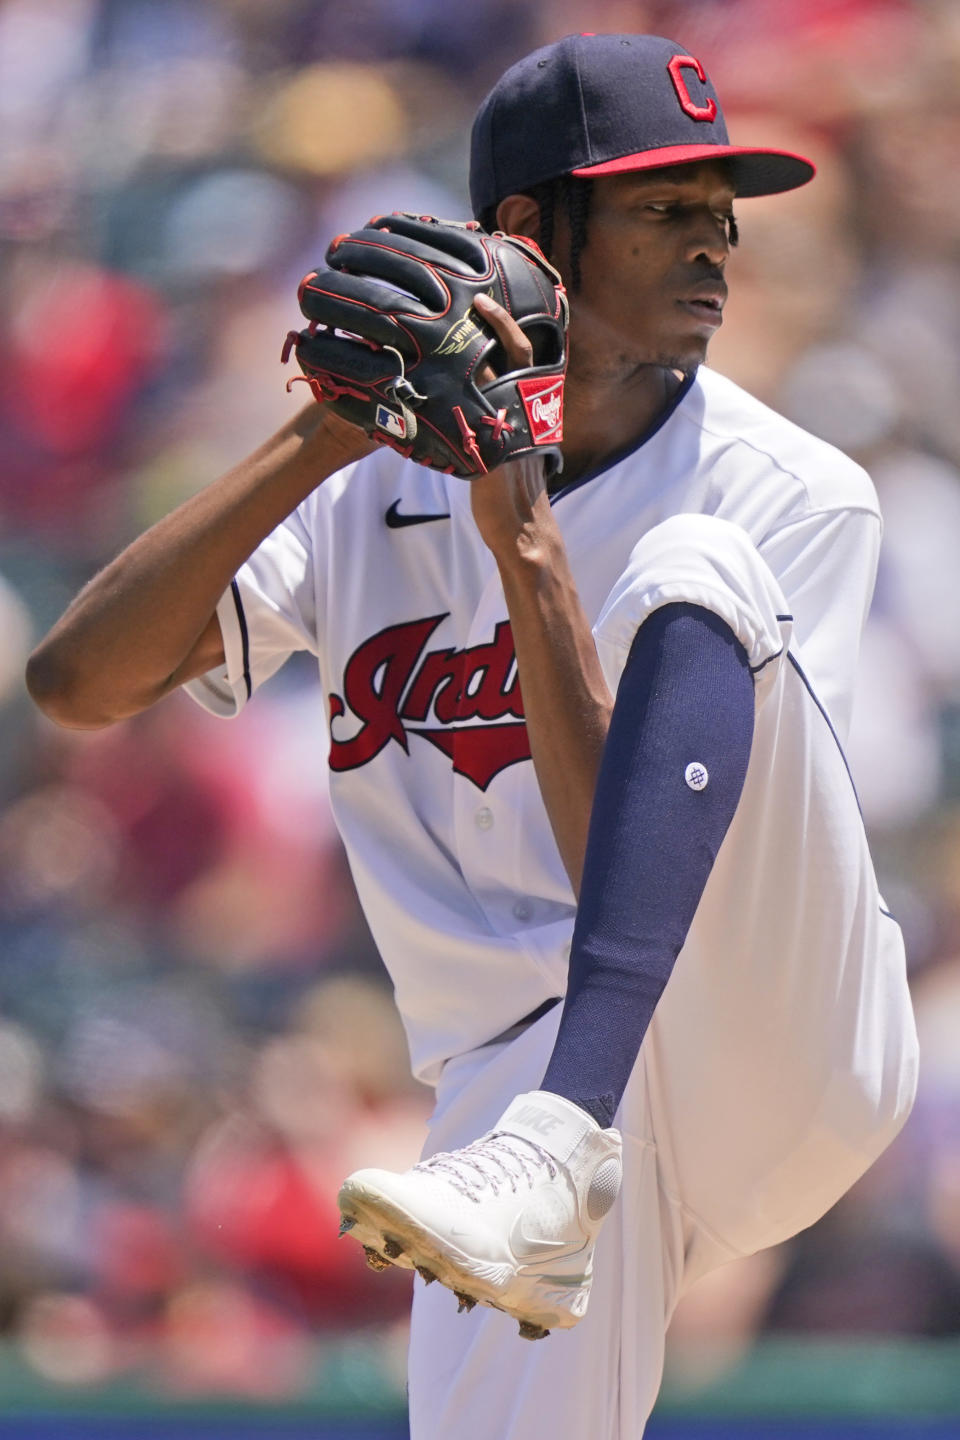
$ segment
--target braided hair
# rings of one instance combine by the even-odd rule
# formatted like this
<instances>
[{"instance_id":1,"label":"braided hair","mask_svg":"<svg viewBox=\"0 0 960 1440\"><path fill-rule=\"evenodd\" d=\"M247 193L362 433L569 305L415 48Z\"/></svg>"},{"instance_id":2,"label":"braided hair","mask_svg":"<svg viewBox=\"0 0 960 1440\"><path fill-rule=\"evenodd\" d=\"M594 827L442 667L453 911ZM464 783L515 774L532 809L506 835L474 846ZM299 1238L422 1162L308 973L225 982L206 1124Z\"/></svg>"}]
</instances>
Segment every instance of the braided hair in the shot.
<instances>
[{"instance_id":1,"label":"braided hair","mask_svg":"<svg viewBox=\"0 0 960 1440\"><path fill-rule=\"evenodd\" d=\"M539 246L548 259L552 259L556 216L559 210L565 210L570 232L571 291L575 293L580 290L581 280L580 258L587 241L587 225L593 191L593 179L565 175L530 186L526 192L538 205L540 213ZM727 223L728 240L732 249L739 243L739 229L735 218L731 213ZM496 210L492 207L479 217L484 229L491 231L496 228Z\"/></svg>"},{"instance_id":2,"label":"braided hair","mask_svg":"<svg viewBox=\"0 0 960 1440\"><path fill-rule=\"evenodd\" d=\"M538 204L540 212L539 245L548 259L552 259L555 235L555 224L558 211L565 210L570 232L571 291L577 292L581 284L580 258L587 241L587 225L593 187L592 179L564 175L529 187L525 192ZM496 228L496 212L492 207L479 217L484 229L491 230Z\"/></svg>"}]
</instances>

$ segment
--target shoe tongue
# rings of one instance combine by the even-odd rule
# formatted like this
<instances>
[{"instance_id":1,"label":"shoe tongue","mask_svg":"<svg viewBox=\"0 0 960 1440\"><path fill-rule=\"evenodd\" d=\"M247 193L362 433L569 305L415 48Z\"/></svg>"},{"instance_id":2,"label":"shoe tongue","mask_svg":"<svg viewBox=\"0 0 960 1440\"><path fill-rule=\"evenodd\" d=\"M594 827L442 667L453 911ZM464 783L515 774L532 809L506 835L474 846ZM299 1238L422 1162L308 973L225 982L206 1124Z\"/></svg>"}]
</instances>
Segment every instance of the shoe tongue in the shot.
<instances>
[{"instance_id":1,"label":"shoe tongue","mask_svg":"<svg viewBox=\"0 0 960 1440\"><path fill-rule=\"evenodd\" d=\"M498 1132L519 1137L542 1150L561 1163L566 1164L580 1143L590 1131L597 1128L591 1117L570 1102L548 1092L532 1092L515 1098L495 1128Z\"/></svg>"}]
</instances>

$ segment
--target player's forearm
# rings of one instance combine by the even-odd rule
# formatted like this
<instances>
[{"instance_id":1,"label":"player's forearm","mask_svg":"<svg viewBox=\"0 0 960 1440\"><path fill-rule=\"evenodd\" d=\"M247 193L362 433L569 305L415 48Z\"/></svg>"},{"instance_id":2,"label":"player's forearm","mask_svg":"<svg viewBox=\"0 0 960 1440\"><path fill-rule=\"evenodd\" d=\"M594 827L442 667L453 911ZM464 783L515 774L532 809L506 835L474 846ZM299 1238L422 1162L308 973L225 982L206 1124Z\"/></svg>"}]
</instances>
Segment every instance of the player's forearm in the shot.
<instances>
[{"instance_id":1,"label":"player's forearm","mask_svg":"<svg viewBox=\"0 0 960 1440\"><path fill-rule=\"evenodd\" d=\"M548 817L575 894L579 895L591 808L613 704L559 534L544 496L538 504L540 523L518 547L497 554L513 634L531 753Z\"/></svg>"},{"instance_id":2,"label":"player's forearm","mask_svg":"<svg viewBox=\"0 0 960 1440\"><path fill-rule=\"evenodd\" d=\"M28 690L42 710L59 723L76 728L98 728L143 710L180 684L223 659L215 606L237 570L261 541L322 481L366 449L365 437L313 405L303 411L246 460L187 501L136 540L87 585L31 656L27 672Z\"/></svg>"}]
</instances>

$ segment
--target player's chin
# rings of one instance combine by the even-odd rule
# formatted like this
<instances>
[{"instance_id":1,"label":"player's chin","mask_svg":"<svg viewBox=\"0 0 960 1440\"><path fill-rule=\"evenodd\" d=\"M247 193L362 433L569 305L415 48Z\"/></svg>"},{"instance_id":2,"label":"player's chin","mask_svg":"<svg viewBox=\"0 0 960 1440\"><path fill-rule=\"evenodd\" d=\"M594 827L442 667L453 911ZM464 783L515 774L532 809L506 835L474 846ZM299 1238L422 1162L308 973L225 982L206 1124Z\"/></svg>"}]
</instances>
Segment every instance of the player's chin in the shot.
<instances>
[{"instance_id":1,"label":"player's chin","mask_svg":"<svg viewBox=\"0 0 960 1440\"><path fill-rule=\"evenodd\" d=\"M689 374L695 371L706 359L709 337L703 336L686 336L676 338L665 344L661 351L659 364L666 368Z\"/></svg>"}]
</instances>

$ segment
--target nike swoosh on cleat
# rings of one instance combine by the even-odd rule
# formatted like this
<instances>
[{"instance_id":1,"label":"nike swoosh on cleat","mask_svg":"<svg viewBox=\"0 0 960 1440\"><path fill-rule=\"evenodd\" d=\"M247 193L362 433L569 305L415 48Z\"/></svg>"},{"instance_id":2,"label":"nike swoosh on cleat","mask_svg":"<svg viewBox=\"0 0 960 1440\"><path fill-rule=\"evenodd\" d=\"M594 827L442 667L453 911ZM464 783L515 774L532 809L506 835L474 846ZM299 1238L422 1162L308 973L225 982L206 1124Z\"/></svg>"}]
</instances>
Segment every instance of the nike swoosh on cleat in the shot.
<instances>
[{"instance_id":1,"label":"nike swoosh on cleat","mask_svg":"<svg viewBox=\"0 0 960 1440\"><path fill-rule=\"evenodd\" d=\"M510 1249L521 1268L529 1268L550 1258L559 1258L577 1253L584 1248L585 1242L582 1238L575 1242L541 1239L531 1240L522 1229L523 1213L516 1217L509 1238Z\"/></svg>"},{"instance_id":2,"label":"nike swoosh on cleat","mask_svg":"<svg viewBox=\"0 0 960 1440\"><path fill-rule=\"evenodd\" d=\"M408 526L440 520L449 519L449 512L400 514L399 509L400 500L395 500L385 513L385 520L388 528L403 528Z\"/></svg>"}]
</instances>

